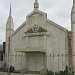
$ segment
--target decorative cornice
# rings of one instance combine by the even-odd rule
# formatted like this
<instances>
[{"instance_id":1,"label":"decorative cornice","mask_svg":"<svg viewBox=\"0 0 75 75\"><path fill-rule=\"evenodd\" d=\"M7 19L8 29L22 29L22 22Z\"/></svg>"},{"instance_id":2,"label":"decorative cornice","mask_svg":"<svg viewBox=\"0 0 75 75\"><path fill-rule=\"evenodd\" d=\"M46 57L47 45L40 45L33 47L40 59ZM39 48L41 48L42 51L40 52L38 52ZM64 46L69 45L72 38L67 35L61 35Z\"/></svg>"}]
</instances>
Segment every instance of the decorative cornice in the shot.
<instances>
[{"instance_id":1,"label":"decorative cornice","mask_svg":"<svg viewBox=\"0 0 75 75\"><path fill-rule=\"evenodd\" d=\"M39 30L36 32L47 32L47 30L43 29L45 28L39 27ZM31 27L30 29L26 31L29 33L34 33L34 32Z\"/></svg>"}]
</instances>

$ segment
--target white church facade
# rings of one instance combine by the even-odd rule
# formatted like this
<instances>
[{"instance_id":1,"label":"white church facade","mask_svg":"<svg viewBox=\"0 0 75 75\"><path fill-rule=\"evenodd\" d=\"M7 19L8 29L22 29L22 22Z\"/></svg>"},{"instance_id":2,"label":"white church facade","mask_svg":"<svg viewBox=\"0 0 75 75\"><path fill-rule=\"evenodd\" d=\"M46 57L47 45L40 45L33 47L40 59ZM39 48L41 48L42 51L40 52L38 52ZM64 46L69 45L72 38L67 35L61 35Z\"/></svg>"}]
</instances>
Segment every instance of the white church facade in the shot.
<instances>
[{"instance_id":1,"label":"white church facade","mask_svg":"<svg viewBox=\"0 0 75 75\"><path fill-rule=\"evenodd\" d=\"M69 70L72 71L74 70L75 66L74 62L75 62L73 55L74 52L75 54L75 0L73 2L73 7L71 16L72 22L71 27L72 25L72 31L69 31L63 27L55 23L47 18L47 14L39 10L39 5L38 0L35 0L34 6L34 10L29 14L26 17L26 21L20 26L15 30L14 29L14 24L13 19L11 13L11 6L10 8L10 12L6 25L6 48L5 53L7 54L6 61L6 66L7 68L11 66L13 66L15 70L21 71L20 70L24 69L28 71L40 71L46 69L51 70L49 71L57 72L65 70L65 67L68 66Z\"/></svg>"}]
</instances>

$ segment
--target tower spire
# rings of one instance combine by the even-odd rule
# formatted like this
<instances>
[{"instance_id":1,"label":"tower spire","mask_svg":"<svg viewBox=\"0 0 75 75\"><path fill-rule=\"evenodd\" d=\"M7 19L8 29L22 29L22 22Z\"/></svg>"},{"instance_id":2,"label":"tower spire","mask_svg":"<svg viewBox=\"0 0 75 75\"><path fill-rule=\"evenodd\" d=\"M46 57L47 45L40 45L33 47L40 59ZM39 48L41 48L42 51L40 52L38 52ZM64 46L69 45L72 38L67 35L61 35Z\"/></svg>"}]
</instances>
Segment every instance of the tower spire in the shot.
<instances>
[{"instance_id":1,"label":"tower spire","mask_svg":"<svg viewBox=\"0 0 75 75\"><path fill-rule=\"evenodd\" d=\"M9 16L11 16L11 2L10 5L10 9Z\"/></svg>"},{"instance_id":2,"label":"tower spire","mask_svg":"<svg viewBox=\"0 0 75 75\"><path fill-rule=\"evenodd\" d=\"M39 5L38 0L35 0L34 7L34 9L38 9L39 7Z\"/></svg>"},{"instance_id":3,"label":"tower spire","mask_svg":"<svg viewBox=\"0 0 75 75\"><path fill-rule=\"evenodd\" d=\"M73 0L73 5L71 13L71 25L72 37L72 50L73 52L71 53L75 54L75 0ZM73 55L73 64L72 65L74 66L75 64L75 57ZM75 71L75 67L73 67L72 66L73 70L73 73Z\"/></svg>"},{"instance_id":4,"label":"tower spire","mask_svg":"<svg viewBox=\"0 0 75 75\"><path fill-rule=\"evenodd\" d=\"M7 20L7 22L8 22L12 21L13 23L13 19L11 13L11 2L10 5L9 16Z\"/></svg>"}]
</instances>

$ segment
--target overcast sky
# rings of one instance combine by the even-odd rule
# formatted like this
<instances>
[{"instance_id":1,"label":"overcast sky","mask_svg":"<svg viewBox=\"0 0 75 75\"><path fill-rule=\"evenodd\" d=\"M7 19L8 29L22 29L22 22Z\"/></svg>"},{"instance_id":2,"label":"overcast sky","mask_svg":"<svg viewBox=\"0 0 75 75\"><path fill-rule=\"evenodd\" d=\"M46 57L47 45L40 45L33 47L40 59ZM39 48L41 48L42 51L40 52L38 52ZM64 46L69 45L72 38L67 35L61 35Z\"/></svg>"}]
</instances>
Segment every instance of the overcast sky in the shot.
<instances>
[{"instance_id":1,"label":"overcast sky","mask_svg":"<svg viewBox=\"0 0 75 75\"><path fill-rule=\"evenodd\" d=\"M14 21L15 29L23 23L26 19L26 15L27 15L33 10L34 0L0 0L0 43L1 45L4 40L5 42L5 32L6 22L9 15L9 8L11 2L12 8L12 16ZM72 6L72 0L39 0L39 9L44 12L47 13L48 19L49 19L64 27L69 30L70 30L71 23L70 19L70 15Z\"/></svg>"}]
</instances>

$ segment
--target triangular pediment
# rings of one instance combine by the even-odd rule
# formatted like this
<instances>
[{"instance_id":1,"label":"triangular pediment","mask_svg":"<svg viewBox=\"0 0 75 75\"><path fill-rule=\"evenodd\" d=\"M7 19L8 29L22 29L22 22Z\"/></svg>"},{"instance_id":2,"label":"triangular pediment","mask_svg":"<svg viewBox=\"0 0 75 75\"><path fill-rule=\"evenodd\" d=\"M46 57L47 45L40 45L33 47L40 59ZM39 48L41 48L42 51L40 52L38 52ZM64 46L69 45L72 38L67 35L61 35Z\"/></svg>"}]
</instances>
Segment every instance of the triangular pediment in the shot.
<instances>
[{"instance_id":1,"label":"triangular pediment","mask_svg":"<svg viewBox=\"0 0 75 75\"><path fill-rule=\"evenodd\" d=\"M34 25L38 25L39 27L43 27L44 29L44 24L46 23L47 15L47 14L41 11L37 10L33 10L31 13L26 16L26 24L28 28L28 29L33 27Z\"/></svg>"},{"instance_id":2,"label":"triangular pediment","mask_svg":"<svg viewBox=\"0 0 75 75\"><path fill-rule=\"evenodd\" d=\"M39 10L33 10L31 13L26 16L27 17L29 17L36 13L41 14L45 16L47 19L47 14L46 13Z\"/></svg>"}]
</instances>

